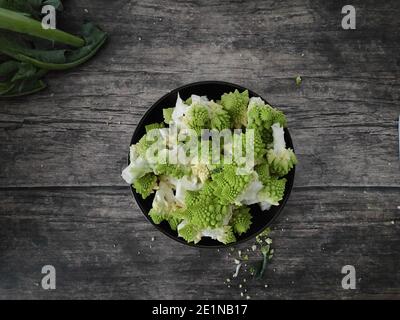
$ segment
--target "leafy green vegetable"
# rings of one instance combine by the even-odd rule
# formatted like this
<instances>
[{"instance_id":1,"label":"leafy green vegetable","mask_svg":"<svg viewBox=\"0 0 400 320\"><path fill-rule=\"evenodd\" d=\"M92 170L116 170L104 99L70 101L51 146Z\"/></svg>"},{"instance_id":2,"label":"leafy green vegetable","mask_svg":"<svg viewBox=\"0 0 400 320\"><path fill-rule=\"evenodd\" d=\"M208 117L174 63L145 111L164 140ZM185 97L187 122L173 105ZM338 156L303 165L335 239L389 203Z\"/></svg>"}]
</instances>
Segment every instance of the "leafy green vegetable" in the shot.
<instances>
[{"instance_id":1,"label":"leafy green vegetable","mask_svg":"<svg viewBox=\"0 0 400 320\"><path fill-rule=\"evenodd\" d=\"M0 7L0 29L3 29L28 35L58 42L76 47L80 47L85 44L84 40L80 38L67 33L57 29L43 29L41 22L29 17L24 14L10 10L6 9Z\"/></svg>"},{"instance_id":2,"label":"leafy green vegetable","mask_svg":"<svg viewBox=\"0 0 400 320\"><path fill-rule=\"evenodd\" d=\"M47 87L41 79L49 70L63 70L73 68L89 60L103 45L107 38L107 34L90 23L83 24L79 37L57 29L43 29L41 23L41 8L45 5L53 5L58 11L62 11L63 7L61 0L0 0L0 54L7 58L0 56L0 98L7 98L29 94L42 90Z\"/></svg>"}]
</instances>

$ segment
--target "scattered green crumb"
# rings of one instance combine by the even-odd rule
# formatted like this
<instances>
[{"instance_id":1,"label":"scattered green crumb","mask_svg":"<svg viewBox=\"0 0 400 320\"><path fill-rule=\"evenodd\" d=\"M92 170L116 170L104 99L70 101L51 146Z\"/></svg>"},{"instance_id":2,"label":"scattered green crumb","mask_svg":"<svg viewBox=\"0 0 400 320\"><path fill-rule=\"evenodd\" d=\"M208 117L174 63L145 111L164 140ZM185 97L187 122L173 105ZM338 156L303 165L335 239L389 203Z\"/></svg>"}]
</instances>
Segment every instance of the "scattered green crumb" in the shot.
<instances>
[{"instance_id":1,"label":"scattered green crumb","mask_svg":"<svg viewBox=\"0 0 400 320\"><path fill-rule=\"evenodd\" d=\"M298 86L300 86L302 82L302 78L298 75L295 79L297 87Z\"/></svg>"}]
</instances>

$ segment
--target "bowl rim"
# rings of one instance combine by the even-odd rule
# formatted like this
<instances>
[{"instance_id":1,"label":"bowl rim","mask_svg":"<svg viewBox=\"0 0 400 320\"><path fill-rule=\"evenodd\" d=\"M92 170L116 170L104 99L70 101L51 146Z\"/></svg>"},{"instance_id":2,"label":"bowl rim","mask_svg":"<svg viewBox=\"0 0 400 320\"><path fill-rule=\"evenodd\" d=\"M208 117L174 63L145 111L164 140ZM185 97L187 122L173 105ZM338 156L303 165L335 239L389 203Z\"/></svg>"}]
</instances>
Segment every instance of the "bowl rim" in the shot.
<instances>
[{"instance_id":1,"label":"bowl rim","mask_svg":"<svg viewBox=\"0 0 400 320\"><path fill-rule=\"evenodd\" d=\"M178 236L174 236L169 233L161 226L153 222L143 204L139 194L134 189L132 183L130 186L131 192L142 213L146 218L156 229L175 241L190 247L195 248L218 249L223 249L241 244L255 238L255 237L263 232L275 222L281 214L290 196L294 184L296 164L291 171L293 178L288 180L286 185L287 191L278 207L276 212L265 226L257 232L255 232L235 242L226 244L218 244L210 246L201 244L189 243ZM248 90L249 93L254 96L259 97L268 104L270 104L262 96L249 89L236 84L224 81L212 80L208 80L204 81L200 81L187 84L184 85L172 90L165 94L154 103L151 106L142 116L133 133L130 142L130 147L134 142L138 134L139 128L143 128L146 124L144 123L150 113L152 113L157 106L166 98L171 95L179 93L180 91L194 86L203 85L208 85L212 84L230 86L241 91ZM293 146L293 152L294 148L289 130L285 127L285 138L287 138L287 143ZM130 163L130 156L128 151L128 166Z\"/></svg>"}]
</instances>

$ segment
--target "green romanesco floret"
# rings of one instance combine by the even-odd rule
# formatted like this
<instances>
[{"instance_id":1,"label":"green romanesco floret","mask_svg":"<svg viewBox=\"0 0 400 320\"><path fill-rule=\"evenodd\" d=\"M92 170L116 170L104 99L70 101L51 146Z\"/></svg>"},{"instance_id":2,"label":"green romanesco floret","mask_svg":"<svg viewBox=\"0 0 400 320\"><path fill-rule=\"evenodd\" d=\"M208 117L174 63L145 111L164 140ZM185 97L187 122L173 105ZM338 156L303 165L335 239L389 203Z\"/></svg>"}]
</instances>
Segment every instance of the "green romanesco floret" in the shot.
<instances>
[{"instance_id":1,"label":"green romanesco floret","mask_svg":"<svg viewBox=\"0 0 400 320\"><path fill-rule=\"evenodd\" d=\"M164 213L160 213L153 208L149 211L149 215L152 220L155 224L159 224L164 221L165 221L169 224L171 229L175 231L176 229L177 231L177 227L182 220L179 216L177 213L176 217L174 212Z\"/></svg>"},{"instance_id":2,"label":"green romanesco floret","mask_svg":"<svg viewBox=\"0 0 400 320\"><path fill-rule=\"evenodd\" d=\"M247 121L247 109L249 98L248 90L246 90L241 93L237 90L233 92L224 94L221 98L221 103L224 108L229 113L231 120L233 128L240 128L246 125Z\"/></svg>"},{"instance_id":3,"label":"green romanesco floret","mask_svg":"<svg viewBox=\"0 0 400 320\"><path fill-rule=\"evenodd\" d=\"M189 106L192 104L192 97L191 96L187 99L186 99L184 103Z\"/></svg>"},{"instance_id":4,"label":"green romanesco floret","mask_svg":"<svg viewBox=\"0 0 400 320\"><path fill-rule=\"evenodd\" d=\"M246 187L252 178L250 175L239 175L237 171L238 167L234 165L225 165L220 172L212 174L211 179L210 187L211 187L216 198L215 200L220 203L224 205L232 204L238 196Z\"/></svg>"},{"instance_id":5,"label":"green romanesco floret","mask_svg":"<svg viewBox=\"0 0 400 320\"><path fill-rule=\"evenodd\" d=\"M243 206L238 208L233 211L232 219L231 220L234 232L240 235L248 231L252 223L252 216L250 212L250 208L245 206Z\"/></svg>"},{"instance_id":6,"label":"green romanesco floret","mask_svg":"<svg viewBox=\"0 0 400 320\"><path fill-rule=\"evenodd\" d=\"M266 161L263 162L255 166L255 171L257 172L259 180L265 185L269 180L271 176L268 163Z\"/></svg>"},{"instance_id":7,"label":"green romanesco floret","mask_svg":"<svg viewBox=\"0 0 400 320\"><path fill-rule=\"evenodd\" d=\"M172 114L174 110L174 108L166 108L164 109L163 110L164 123L166 124L170 124L172 120Z\"/></svg>"},{"instance_id":8,"label":"green romanesco floret","mask_svg":"<svg viewBox=\"0 0 400 320\"><path fill-rule=\"evenodd\" d=\"M247 115L247 128L252 129L259 131L262 136L264 141L269 142L272 137L271 126L275 123L279 123L283 127L287 127L287 121L285 115L279 110L272 107L264 102L260 97L254 97L250 99Z\"/></svg>"},{"instance_id":9,"label":"green romanesco floret","mask_svg":"<svg viewBox=\"0 0 400 320\"><path fill-rule=\"evenodd\" d=\"M202 236L209 237L225 244L236 242L236 238L234 234L233 230L231 226L224 226L212 229L201 229L187 222L183 222L182 224L178 226L178 234L188 242L192 242L196 243L200 241Z\"/></svg>"},{"instance_id":10,"label":"green romanesco floret","mask_svg":"<svg viewBox=\"0 0 400 320\"><path fill-rule=\"evenodd\" d=\"M196 243L200 241L201 239L201 234L197 227L192 225L188 223L178 226L178 235L184 239L189 243Z\"/></svg>"},{"instance_id":11,"label":"green romanesco floret","mask_svg":"<svg viewBox=\"0 0 400 320\"><path fill-rule=\"evenodd\" d=\"M264 102L260 97L254 97L250 99L248 108L247 113L247 128L254 129L261 129L259 130L269 129L273 123L273 111L271 107Z\"/></svg>"},{"instance_id":12,"label":"green romanesco floret","mask_svg":"<svg viewBox=\"0 0 400 320\"><path fill-rule=\"evenodd\" d=\"M246 143L247 139L250 139L249 143L254 153L254 159L256 163L260 163L263 161L263 157L266 155L267 151L267 147L266 143L262 137L262 136L258 130L254 130L253 135L249 135L249 132L241 134L242 140L242 155L246 157L246 150L247 152ZM236 159L233 160L236 162Z\"/></svg>"},{"instance_id":13,"label":"green romanesco floret","mask_svg":"<svg viewBox=\"0 0 400 320\"><path fill-rule=\"evenodd\" d=\"M203 231L202 233L203 235L211 237L213 239L215 239L224 244L227 244L236 242L236 238L234 234L232 226L225 226L212 230Z\"/></svg>"},{"instance_id":14,"label":"green romanesco floret","mask_svg":"<svg viewBox=\"0 0 400 320\"><path fill-rule=\"evenodd\" d=\"M219 104L215 103L216 102L211 101L209 105L210 111L210 127L211 129L215 129L219 131L221 131L224 129L229 129L231 125L231 121L229 113Z\"/></svg>"},{"instance_id":15,"label":"green romanesco floret","mask_svg":"<svg viewBox=\"0 0 400 320\"><path fill-rule=\"evenodd\" d=\"M146 159L146 153L149 148L154 142L150 141L148 141L146 133L135 145L136 151L138 155L144 159Z\"/></svg>"},{"instance_id":16,"label":"green romanesco floret","mask_svg":"<svg viewBox=\"0 0 400 320\"><path fill-rule=\"evenodd\" d=\"M286 145L284 137L284 129L277 123L272 126L273 132L274 143L273 148L268 151L268 161L270 168L271 173L275 174L281 177L286 175L294 166L297 162L297 159L292 149L286 149Z\"/></svg>"},{"instance_id":17,"label":"green romanesco floret","mask_svg":"<svg viewBox=\"0 0 400 320\"><path fill-rule=\"evenodd\" d=\"M210 198L206 196L200 191L199 191L197 196L195 196L191 193L187 196L185 201L186 205L186 209L184 214L186 219L192 224L196 226L200 229L211 228L215 228L222 225L226 217L229 213L229 207L227 206L216 203Z\"/></svg>"},{"instance_id":18,"label":"green romanesco floret","mask_svg":"<svg viewBox=\"0 0 400 320\"><path fill-rule=\"evenodd\" d=\"M182 209L178 204L175 197L172 185L162 179L161 179L158 190L156 191L152 205L152 209L149 213L149 215L155 224L158 224L165 220L170 224L172 230L176 230L177 225L180 223L183 218Z\"/></svg>"},{"instance_id":19,"label":"green romanesco floret","mask_svg":"<svg viewBox=\"0 0 400 320\"><path fill-rule=\"evenodd\" d=\"M152 173L148 173L143 176L139 178L134 181L133 186L135 188L136 192L140 194L141 195L143 199L145 199L152 193L154 189L157 185L157 176Z\"/></svg>"},{"instance_id":20,"label":"green romanesco floret","mask_svg":"<svg viewBox=\"0 0 400 320\"><path fill-rule=\"evenodd\" d=\"M271 177L264 186L264 188L259 192L257 196L259 201L262 202L266 202L270 204L275 206L279 205L279 200L280 202L283 198L285 189L286 181L287 181L285 178L281 179Z\"/></svg>"},{"instance_id":21,"label":"green romanesco floret","mask_svg":"<svg viewBox=\"0 0 400 320\"><path fill-rule=\"evenodd\" d=\"M199 136L200 134L202 129L208 129L210 125L210 121L208 109L207 107L201 104L195 104L191 106L190 106L183 119L183 121L189 128L194 130L196 131Z\"/></svg>"},{"instance_id":22,"label":"green romanesco floret","mask_svg":"<svg viewBox=\"0 0 400 320\"><path fill-rule=\"evenodd\" d=\"M149 133L151 130L156 129L160 129L165 127L163 123L153 123L145 126L146 133Z\"/></svg>"},{"instance_id":23,"label":"green romanesco floret","mask_svg":"<svg viewBox=\"0 0 400 320\"><path fill-rule=\"evenodd\" d=\"M153 169L155 174L158 175L171 176L176 178L180 178L190 173L190 168L187 167L183 165L175 164L156 164Z\"/></svg>"}]
</instances>

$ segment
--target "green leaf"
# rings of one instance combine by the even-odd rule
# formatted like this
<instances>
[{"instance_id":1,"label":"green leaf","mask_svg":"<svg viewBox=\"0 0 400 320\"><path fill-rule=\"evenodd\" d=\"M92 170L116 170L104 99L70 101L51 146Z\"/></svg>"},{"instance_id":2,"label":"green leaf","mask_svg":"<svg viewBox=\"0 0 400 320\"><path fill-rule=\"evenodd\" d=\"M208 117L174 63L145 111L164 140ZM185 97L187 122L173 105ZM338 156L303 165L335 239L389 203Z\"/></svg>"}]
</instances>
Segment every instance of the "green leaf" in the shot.
<instances>
[{"instance_id":1,"label":"green leaf","mask_svg":"<svg viewBox=\"0 0 400 320\"><path fill-rule=\"evenodd\" d=\"M60 0L0 0L0 8L16 11L21 13L32 17L36 19L39 19L41 15L41 8L45 5L53 5L57 11L63 11L63 6Z\"/></svg>"},{"instance_id":2,"label":"green leaf","mask_svg":"<svg viewBox=\"0 0 400 320\"><path fill-rule=\"evenodd\" d=\"M76 47L81 47L85 44L84 40L71 34L65 32L57 29L45 29L42 27L42 23L38 21L19 12L3 8L0 7L0 29L3 29L32 36L65 44L70 45Z\"/></svg>"},{"instance_id":3,"label":"green leaf","mask_svg":"<svg viewBox=\"0 0 400 320\"><path fill-rule=\"evenodd\" d=\"M40 80L34 79L27 79L16 83L0 83L0 98L10 98L15 97L22 96L35 93L42 90L46 88L46 86L44 82Z\"/></svg>"},{"instance_id":4,"label":"green leaf","mask_svg":"<svg viewBox=\"0 0 400 320\"><path fill-rule=\"evenodd\" d=\"M82 35L85 40L86 45L78 49L72 50L62 50L58 49L52 50L44 50L32 49L22 45L15 40L0 34L0 52L20 61L32 64L39 68L49 70L63 70L75 67L89 60L100 48L105 42L107 38L107 34L90 23L86 23L82 29Z\"/></svg>"},{"instance_id":5,"label":"green leaf","mask_svg":"<svg viewBox=\"0 0 400 320\"><path fill-rule=\"evenodd\" d=\"M30 64L25 63L11 60L0 64L0 76L5 80L2 82L0 82L0 98L4 98L8 97L24 95L39 91L40 90L45 88L45 84L39 79L47 72L45 70L39 69Z\"/></svg>"}]
</instances>

